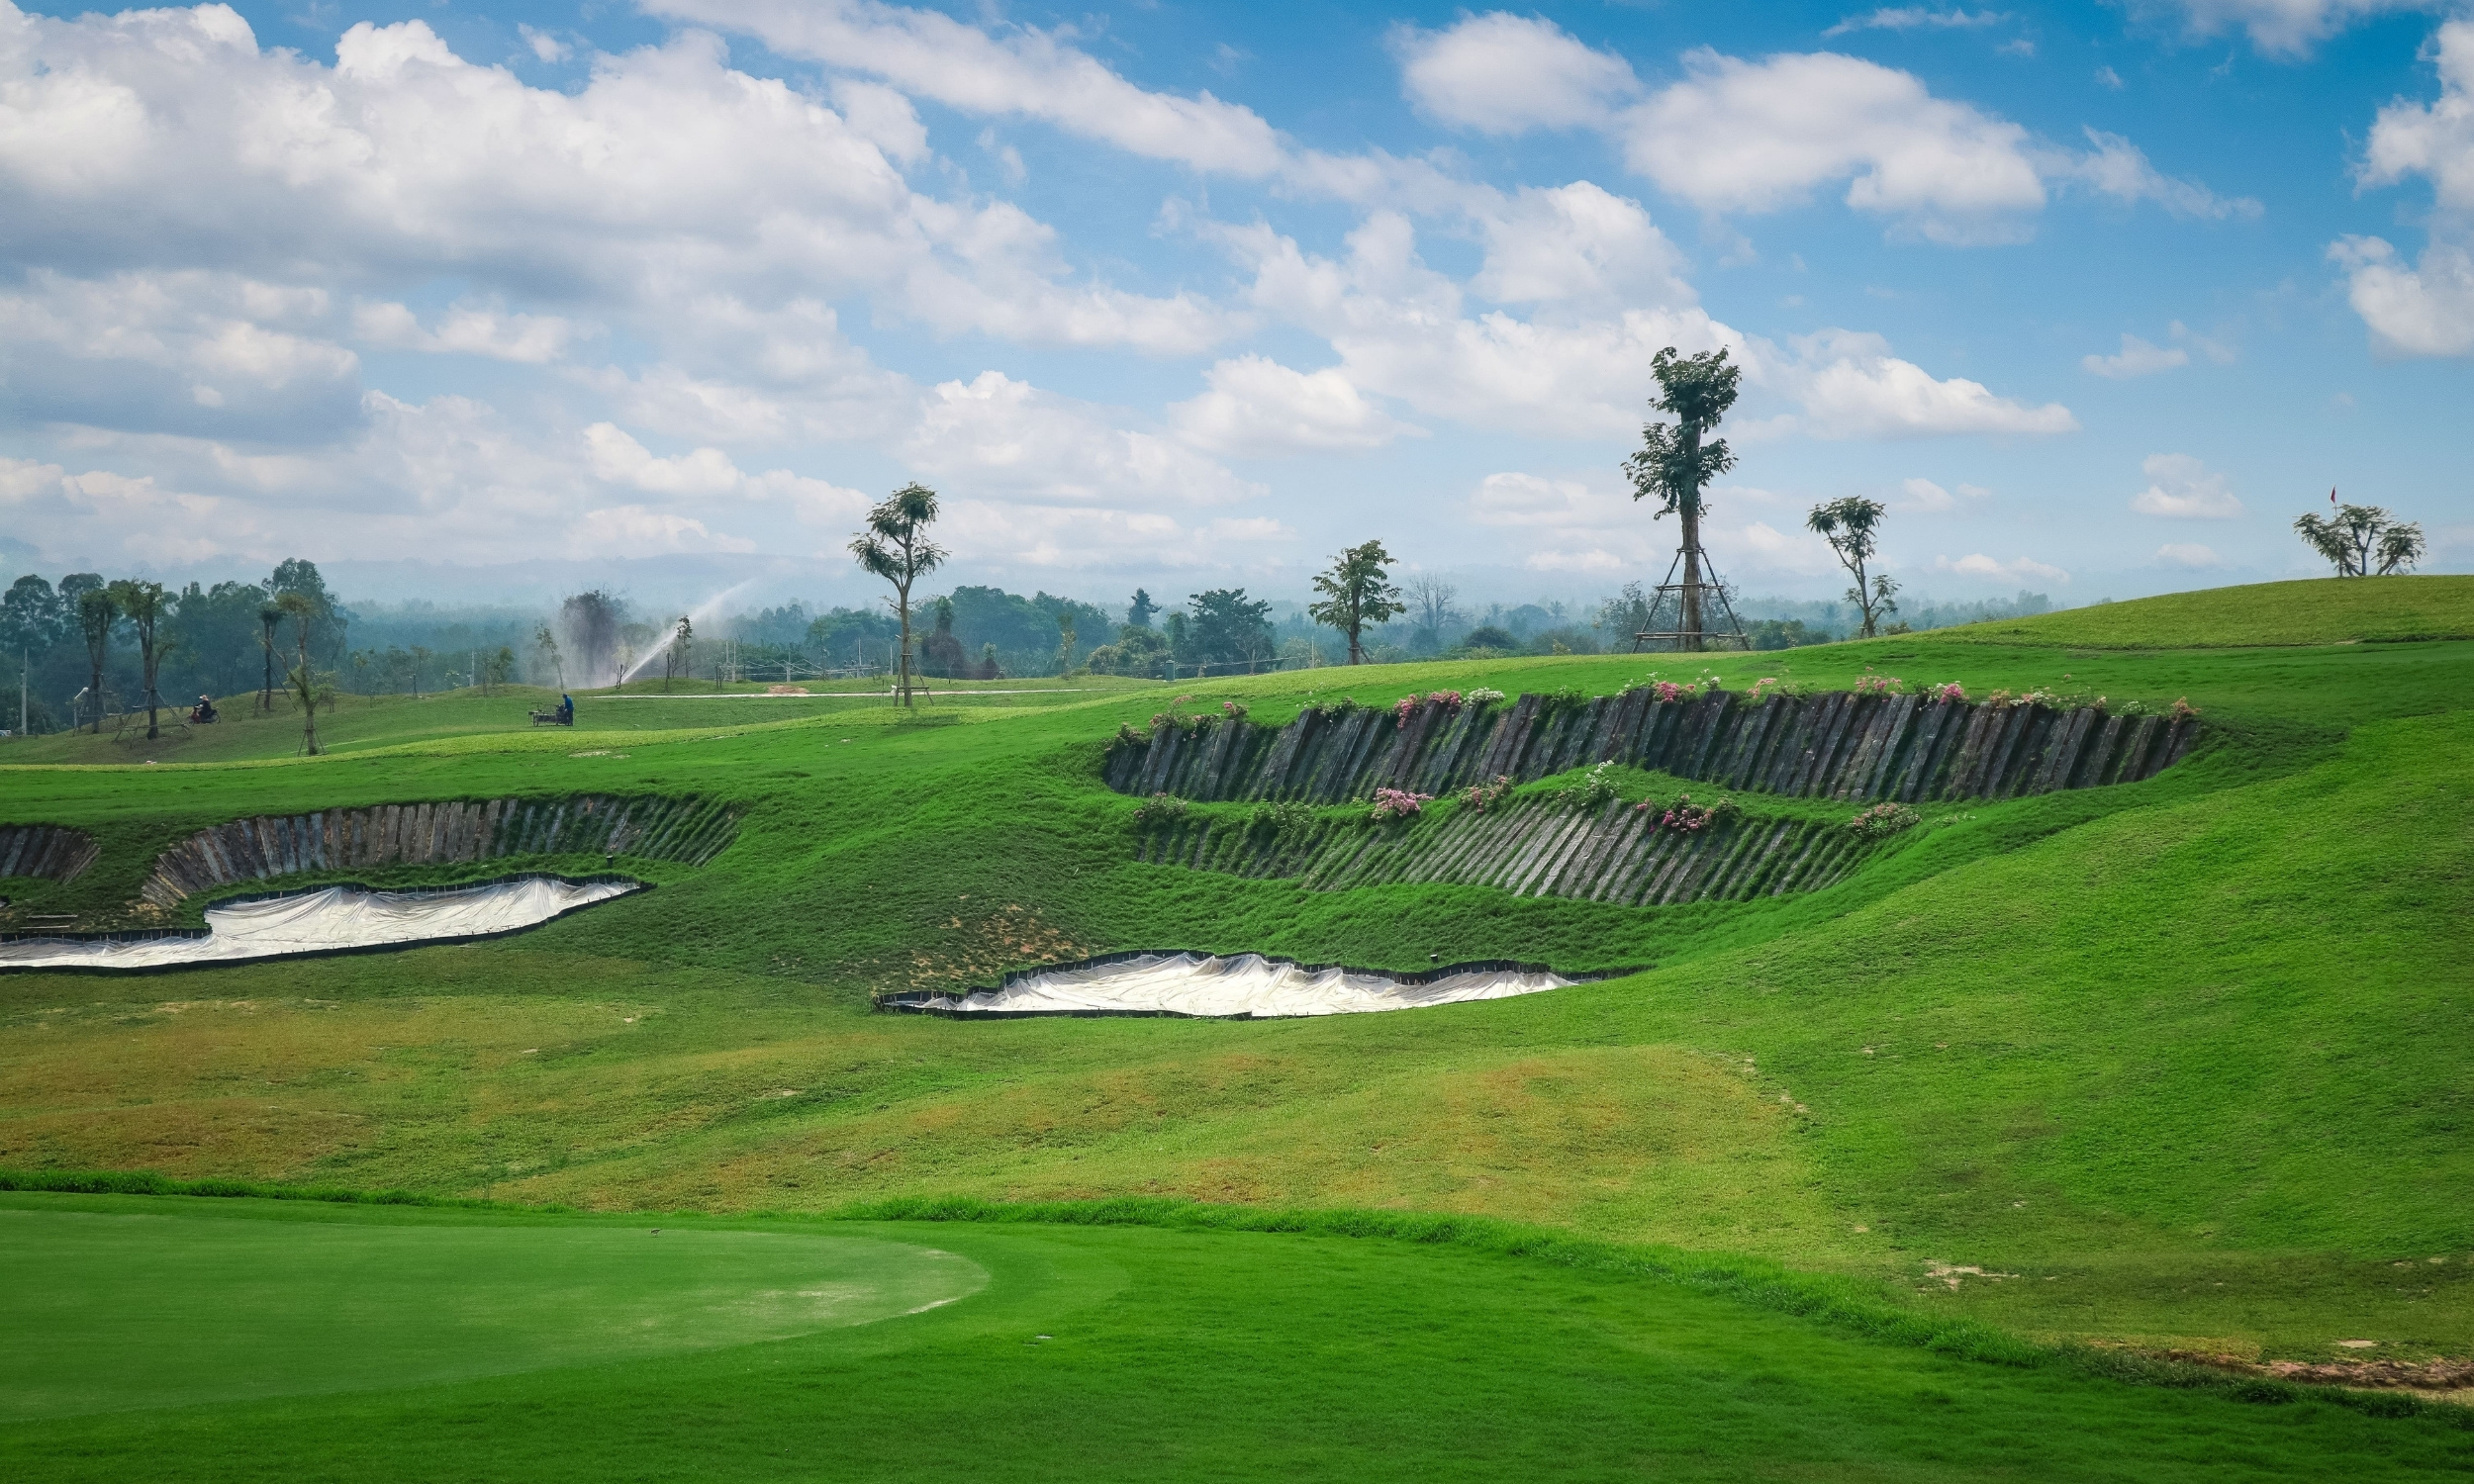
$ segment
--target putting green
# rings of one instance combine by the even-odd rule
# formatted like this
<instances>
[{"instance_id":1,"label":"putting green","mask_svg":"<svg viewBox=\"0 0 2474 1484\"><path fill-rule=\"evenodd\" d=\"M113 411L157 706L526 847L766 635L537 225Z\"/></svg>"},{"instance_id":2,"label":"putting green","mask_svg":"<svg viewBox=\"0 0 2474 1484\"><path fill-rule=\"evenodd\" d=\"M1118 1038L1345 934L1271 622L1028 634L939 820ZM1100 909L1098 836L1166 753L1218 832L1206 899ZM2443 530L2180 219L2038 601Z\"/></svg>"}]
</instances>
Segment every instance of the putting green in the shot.
<instances>
[{"instance_id":1,"label":"putting green","mask_svg":"<svg viewBox=\"0 0 2474 1484\"><path fill-rule=\"evenodd\" d=\"M0 1331L20 1340L0 1348L0 1420L415 1385L756 1343L868 1324L948 1304L982 1289L989 1274L970 1259L930 1247L846 1235L631 1225L498 1219L461 1213L397 1213L374 1223L348 1211L257 1213L238 1203L171 1202L143 1213L0 1205Z\"/></svg>"}]
</instances>

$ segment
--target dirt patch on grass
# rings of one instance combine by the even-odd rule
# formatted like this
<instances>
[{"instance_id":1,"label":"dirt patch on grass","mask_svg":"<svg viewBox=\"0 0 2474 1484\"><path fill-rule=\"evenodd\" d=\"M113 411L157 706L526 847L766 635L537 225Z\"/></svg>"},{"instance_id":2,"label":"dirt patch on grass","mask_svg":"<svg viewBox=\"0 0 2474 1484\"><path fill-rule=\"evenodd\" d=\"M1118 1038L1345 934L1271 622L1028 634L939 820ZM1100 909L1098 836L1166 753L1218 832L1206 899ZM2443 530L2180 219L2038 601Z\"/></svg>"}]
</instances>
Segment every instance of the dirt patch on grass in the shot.
<instances>
[{"instance_id":1,"label":"dirt patch on grass","mask_svg":"<svg viewBox=\"0 0 2474 1484\"><path fill-rule=\"evenodd\" d=\"M2474 1359L2437 1358L2421 1361L2375 1359L2311 1362L2288 1360L2255 1361L2225 1353L2166 1349L2161 1358L2300 1384L2453 1394L2453 1398L2474 1398Z\"/></svg>"}]
</instances>

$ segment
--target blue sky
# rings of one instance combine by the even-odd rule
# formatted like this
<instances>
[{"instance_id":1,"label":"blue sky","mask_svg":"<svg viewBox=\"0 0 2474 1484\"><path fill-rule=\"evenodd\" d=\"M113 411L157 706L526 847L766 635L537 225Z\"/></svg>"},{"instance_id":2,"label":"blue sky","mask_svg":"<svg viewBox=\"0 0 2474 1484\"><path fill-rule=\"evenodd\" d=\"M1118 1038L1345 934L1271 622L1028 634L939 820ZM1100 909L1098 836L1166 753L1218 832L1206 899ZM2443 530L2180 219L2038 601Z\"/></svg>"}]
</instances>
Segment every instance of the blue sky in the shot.
<instances>
[{"instance_id":1,"label":"blue sky","mask_svg":"<svg viewBox=\"0 0 2474 1484\"><path fill-rule=\"evenodd\" d=\"M944 493L954 579L1099 596L1233 584L1291 598L1339 546L1370 539L1483 596L1588 595L1664 572L1673 536L1622 485L1659 347L1727 348L1749 368L1731 429L1741 463L1711 497L1713 551L1748 590L1824 596L1845 585L1800 520L1815 502L1864 494L1892 507L1884 552L1909 590L1954 598L2035 588L2066 602L2312 571L2289 524L2331 487L2424 522L2433 570L2474 571L2474 497L2465 470L2474 383L2474 22L2457 10L2366 0L2174 0L2100 6L1125 7L1085 11L707 0L620 5L314 4L97 14L0 4L0 555L42 568L236 571L294 553L374 572L389 564L812 562L814 594L860 591L840 550L866 502L914 477Z\"/></svg>"}]
</instances>

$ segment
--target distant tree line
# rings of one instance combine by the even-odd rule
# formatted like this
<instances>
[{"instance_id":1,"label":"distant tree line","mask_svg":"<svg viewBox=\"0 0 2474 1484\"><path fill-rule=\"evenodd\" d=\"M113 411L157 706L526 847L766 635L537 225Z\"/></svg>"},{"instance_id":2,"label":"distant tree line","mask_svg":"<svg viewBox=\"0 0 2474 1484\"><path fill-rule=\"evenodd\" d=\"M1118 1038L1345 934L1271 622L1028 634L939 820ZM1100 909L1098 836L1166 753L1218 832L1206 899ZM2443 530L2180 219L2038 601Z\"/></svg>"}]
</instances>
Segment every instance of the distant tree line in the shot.
<instances>
[{"instance_id":1,"label":"distant tree line","mask_svg":"<svg viewBox=\"0 0 2474 1484\"><path fill-rule=\"evenodd\" d=\"M263 710L297 705L293 672L307 667L310 692L323 695L343 655L352 613L337 602L311 561L296 559L279 563L265 580L187 585L177 590L143 579L108 580L98 573L70 573L53 582L38 574L21 575L0 597L0 677L24 682L22 713L18 685L0 686L0 730L57 731L77 726L99 729L114 718L143 716L150 735L159 729L163 711L185 714L202 695Z\"/></svg>"}]
</instances>

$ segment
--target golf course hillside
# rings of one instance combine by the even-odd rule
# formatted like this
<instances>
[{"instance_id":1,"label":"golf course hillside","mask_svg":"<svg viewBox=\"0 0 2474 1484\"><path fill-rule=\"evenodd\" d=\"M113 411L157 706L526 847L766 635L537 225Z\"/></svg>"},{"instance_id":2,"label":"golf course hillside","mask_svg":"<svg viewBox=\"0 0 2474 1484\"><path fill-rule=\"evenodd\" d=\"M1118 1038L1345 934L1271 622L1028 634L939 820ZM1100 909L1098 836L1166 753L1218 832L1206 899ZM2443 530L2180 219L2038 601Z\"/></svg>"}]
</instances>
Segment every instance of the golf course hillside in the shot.
<instances>
[{"instance_id":1,"label":"golf course hillside","mask_svg":"<svg viewBox=\"0 0 2474 1484\"><path fill-rule=\"evenodd\" d=\"M2417 1477L2474 1465L2474 577L2270 583L1786 651L1433 661L1166 683L1097 677L952 685L904 707L880 687L576 691L573 727L533 725L544 692L337 700L314 757L282 706L151 745L87 734L0 744L0 1328L75 1339L0 1358L0 1469L15 1477L869 1477L1457 1476L2248 1479ZM890 1013L896 996L959 1004L1040 971L1175 953L1475 987L1452 1003L1300 1015ZM293 896L409 925L379 951L279 946L258 963L34 966L35 944L204 944ZM423 933L421 913L517 880L570 892L523 921Z\"/></svg>"}]
</instances>

